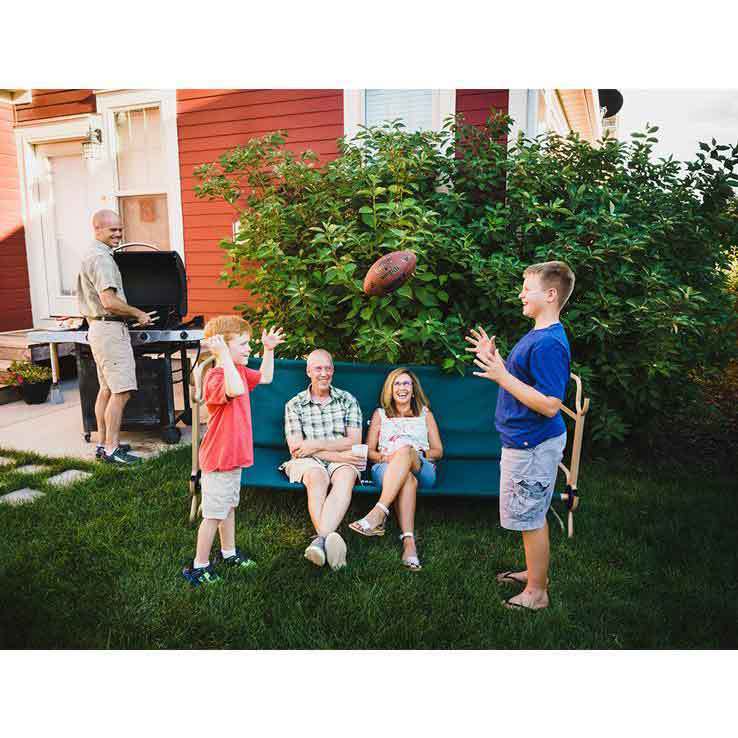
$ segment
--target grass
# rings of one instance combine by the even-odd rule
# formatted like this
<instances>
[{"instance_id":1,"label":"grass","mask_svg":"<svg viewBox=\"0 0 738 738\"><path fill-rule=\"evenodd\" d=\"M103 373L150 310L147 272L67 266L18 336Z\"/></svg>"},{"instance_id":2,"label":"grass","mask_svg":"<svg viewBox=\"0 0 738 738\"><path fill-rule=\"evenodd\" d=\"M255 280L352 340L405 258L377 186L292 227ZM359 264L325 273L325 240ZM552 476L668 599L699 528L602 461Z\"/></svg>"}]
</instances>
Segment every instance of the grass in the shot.
<instances>
[{"instance_id":1,"label":"grass","mask_svg":"<svg viewBox=\"0 0 738 738\"><path fill-rule=\"evenodd\" d=\"M48 493L34 504L15 507L0 505L0 648L82 648L433 649L531 649L738 648L738 596L735 536L738 520L735 480L596 461L583 464L583 502L576 518L576 537L569 541L552 522L551 608L535 614L507 611L500 600L516 591L496 585L493 573L521 564L520 537L499 527L496 500L420 499L417 522L419 552L425 569L411 574L399 565L400 546L394 521L384 539L365 539L343 528L349 547L349 567L339 572L315 568L301 557L311 531L303 493L258 489L244 490L237 518L237 543L255 556L260 566L246 575L230 572L222 586L193 590L178 574L184 561L193 555L195 532L186 525L190 450L182 447L147 463L139 470L119 470L69 459L49 460L30 454L1 451L23 463L47 462L57 471L74 467L93 471L95 476L68 489L47 488L42 475L28 477L0 467L0 494L28 485ZM371 498L357 494L347 517L348 522L367 511Z\"/></svg>"}]
</instances>

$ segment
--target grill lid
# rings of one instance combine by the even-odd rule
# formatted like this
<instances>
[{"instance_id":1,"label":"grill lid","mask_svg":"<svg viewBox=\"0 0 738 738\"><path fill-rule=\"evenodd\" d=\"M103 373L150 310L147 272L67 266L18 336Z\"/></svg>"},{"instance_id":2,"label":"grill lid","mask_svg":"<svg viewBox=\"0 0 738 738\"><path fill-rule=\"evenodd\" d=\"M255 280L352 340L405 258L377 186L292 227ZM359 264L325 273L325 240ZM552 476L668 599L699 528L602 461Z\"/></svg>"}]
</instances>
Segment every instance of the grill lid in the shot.
<instances>
[{"instance_id":1,"label":"grill lid","mask_svg":"<svg viewBox=\"0 0 738 738\"><path fill-rule=\"evenodd\" d=\"M155 327L162 329L177 326L187 312L187 292L186 275L183 263L178 253L173 251L125 251L119 250L114 252L113 257L120 270L124 289L128 303L147 312L156 309L158 316Z\"/></svg>"}]
</instances>

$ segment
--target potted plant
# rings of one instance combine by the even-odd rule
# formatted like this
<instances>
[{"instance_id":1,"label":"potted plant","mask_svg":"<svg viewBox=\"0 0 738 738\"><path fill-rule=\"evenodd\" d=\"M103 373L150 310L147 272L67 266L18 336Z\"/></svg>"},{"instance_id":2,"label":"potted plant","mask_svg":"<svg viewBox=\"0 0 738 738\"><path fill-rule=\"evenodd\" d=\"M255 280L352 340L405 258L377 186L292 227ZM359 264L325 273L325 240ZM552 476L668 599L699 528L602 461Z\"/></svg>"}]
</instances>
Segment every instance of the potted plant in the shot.
<instances>
[{"instance_id":1,"label":"potted plant","mask_svg":"<svg viewBox=\"0 0 738 738\"><path fill-rule=\"evenodd\" d=\"M51 383L51 372L49 368L26 361L13 361L7 370L9 384L16 386L21 397L28 404L40 404L46 402L49 394Z\"/></svg>"}]
</instances>

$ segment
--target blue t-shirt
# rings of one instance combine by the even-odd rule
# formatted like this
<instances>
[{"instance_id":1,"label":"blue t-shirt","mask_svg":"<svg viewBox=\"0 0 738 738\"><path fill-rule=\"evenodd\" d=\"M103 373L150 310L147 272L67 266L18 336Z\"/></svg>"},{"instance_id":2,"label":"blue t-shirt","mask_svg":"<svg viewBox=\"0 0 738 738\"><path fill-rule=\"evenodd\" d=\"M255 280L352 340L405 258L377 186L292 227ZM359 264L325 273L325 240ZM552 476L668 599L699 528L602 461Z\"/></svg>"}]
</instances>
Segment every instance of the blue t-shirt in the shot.
<instances>
[{"instance_id":1,"label":"blue t-shirt","mask_svg":"<svg viewBox=\"0 0 738 738\"><path fill-rule=\"evenodd\" d=\"M521 338L512 350L505 363L507 370L515 377L547 396L559 397L563 402L570 375L571 352L563 326L558 322L544 329L534 329ZM565 432L564 421L560 411L552 419L532 410L501 387L498 394L495 418L495 425L501 437L502 445L509 448L531 448L550 438L560 435Z\"/></svg>"}]
</instances>

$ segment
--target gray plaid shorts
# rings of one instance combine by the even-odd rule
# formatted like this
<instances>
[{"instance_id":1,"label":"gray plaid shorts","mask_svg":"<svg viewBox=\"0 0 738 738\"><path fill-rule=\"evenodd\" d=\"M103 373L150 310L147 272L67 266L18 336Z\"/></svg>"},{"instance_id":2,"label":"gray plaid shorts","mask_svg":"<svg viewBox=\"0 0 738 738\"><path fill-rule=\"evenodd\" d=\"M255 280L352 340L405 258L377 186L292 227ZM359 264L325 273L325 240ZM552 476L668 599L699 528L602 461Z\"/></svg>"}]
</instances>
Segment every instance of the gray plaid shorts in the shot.
<instances>
[{"instance_id":1,"label":"gray plaid shorts","mask_svg":"<svg viewBox=\"0 0 738 738\"><path fill-rule=\"evenodd\" d=\"M550 506L557 476L558 465L561 461L566 443L566 433L546 440L531 449L502 448L500 465L501 469L500 484L500 521L503 528L519 531L537 530L545 525L546 515Z\"/></svg>"}]
</instances>

